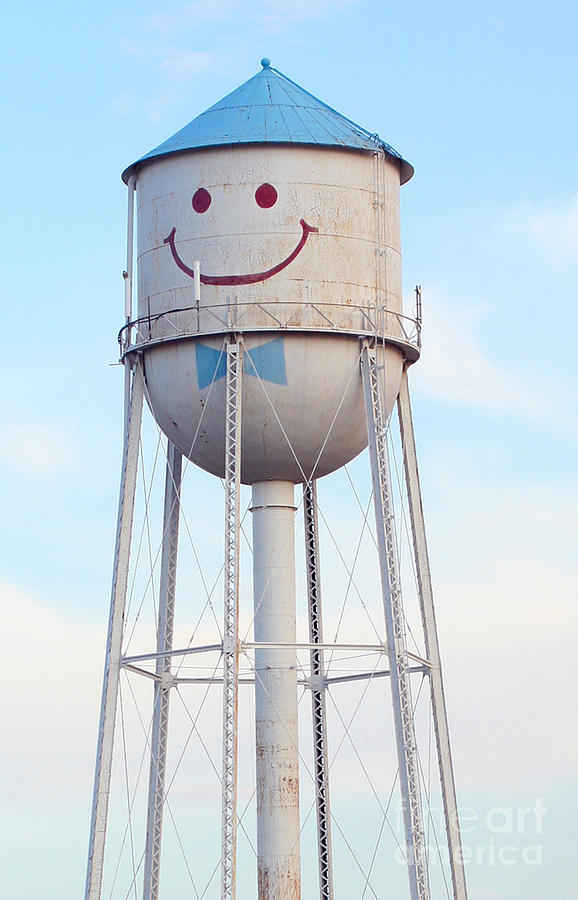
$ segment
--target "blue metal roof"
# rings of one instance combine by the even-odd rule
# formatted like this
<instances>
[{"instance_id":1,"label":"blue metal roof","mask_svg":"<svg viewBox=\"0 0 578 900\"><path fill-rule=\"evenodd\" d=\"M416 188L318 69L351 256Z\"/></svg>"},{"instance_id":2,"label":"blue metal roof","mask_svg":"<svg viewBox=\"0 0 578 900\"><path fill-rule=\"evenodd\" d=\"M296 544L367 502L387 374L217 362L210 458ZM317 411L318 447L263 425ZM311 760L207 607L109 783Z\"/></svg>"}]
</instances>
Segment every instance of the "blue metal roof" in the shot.
<instances>
[{"instance_id":1,"label":"blue metal roof","mask_svg":"<svg viewBox=\"0 0 578 900\"><path fill-rule=\"evenodd\" d=\"M263 59L261 71L200 115L167 140L128 167L122 176L125 183L136 167L149 160L193 149L226 145L264 143L314 145L373 151L378 147L399 160L401 165L401 182L406 183L414 173L413 167L380 138L343 116L272 67L268 59Z\"/></svg>"}]
</instances>

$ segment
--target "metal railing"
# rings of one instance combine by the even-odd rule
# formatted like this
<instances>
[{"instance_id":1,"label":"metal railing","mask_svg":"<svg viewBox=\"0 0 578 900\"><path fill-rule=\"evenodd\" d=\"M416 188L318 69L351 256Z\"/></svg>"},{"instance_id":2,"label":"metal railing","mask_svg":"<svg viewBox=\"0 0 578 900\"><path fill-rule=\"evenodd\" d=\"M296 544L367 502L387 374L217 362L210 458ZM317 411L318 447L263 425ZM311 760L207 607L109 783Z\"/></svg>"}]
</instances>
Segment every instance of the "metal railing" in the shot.
<instances>
[{"instance_id":1,"label":"metal railing","mask_svg":"<svg viewBox=\"0 0 578 900\"><path fill-rule=\"evenodd\" d=\"M421 346L421 316L413 318L378 304L357 305L340 303L290 301L256 302L239 302L232 298L230 303L201 306L192 306L169 309L143 316L127 323L118 334L121 355L157 344L204 335L267 331L326 332L376 337L404 347L408 359L417 359Z\"/></svg>"}]
</instances>

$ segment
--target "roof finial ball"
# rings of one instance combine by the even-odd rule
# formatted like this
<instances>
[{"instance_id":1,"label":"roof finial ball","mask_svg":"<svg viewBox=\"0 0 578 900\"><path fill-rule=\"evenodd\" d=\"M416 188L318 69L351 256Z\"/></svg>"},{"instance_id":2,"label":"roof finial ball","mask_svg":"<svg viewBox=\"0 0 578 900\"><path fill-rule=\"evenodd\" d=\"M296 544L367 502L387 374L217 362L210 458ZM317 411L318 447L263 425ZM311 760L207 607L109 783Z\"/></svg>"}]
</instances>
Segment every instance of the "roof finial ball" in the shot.
<instances>
[{"instance_id":1,"label":"roof finial ball","mask_svg":"<svg viewBox=\"0 0 578 900\"><path fill-rule=\"evenodd\" d=\"M263 68L270 68L271 62L269 58L265 57L261 59L261 64Z\"/></svg>"}]
</instances>

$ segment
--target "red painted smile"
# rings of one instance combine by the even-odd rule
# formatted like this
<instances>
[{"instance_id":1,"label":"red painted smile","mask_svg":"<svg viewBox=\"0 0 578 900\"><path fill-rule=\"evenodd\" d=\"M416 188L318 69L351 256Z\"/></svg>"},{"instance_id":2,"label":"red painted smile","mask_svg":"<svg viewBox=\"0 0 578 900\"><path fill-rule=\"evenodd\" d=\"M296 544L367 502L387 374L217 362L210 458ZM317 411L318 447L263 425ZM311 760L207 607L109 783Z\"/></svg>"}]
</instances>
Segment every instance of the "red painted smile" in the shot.
<instances>
[{"instance_id":1,"label":"red painted smile","mask_svg":"<svg viewBox=\"0 0 578 900\"><path fill-rule=\"evenodd\" d=\"M300 224L303 231L301 238L292 253L282 262L263 272L246 275L227 275L221 276L205 275L201 273L200 278L201 283L209 285L234 285L251 284L263 281L277 274L289 265L298 255L306 244L309 234L313 232L318 232L318 228L311 226L301 219ZM175 246L175 239L176 229L174 226L169 236L165 238L163 243L169 244L173 258L178 268L193 279L194 271L183 262L179 256Z\"/></svg>"}]
</instances>

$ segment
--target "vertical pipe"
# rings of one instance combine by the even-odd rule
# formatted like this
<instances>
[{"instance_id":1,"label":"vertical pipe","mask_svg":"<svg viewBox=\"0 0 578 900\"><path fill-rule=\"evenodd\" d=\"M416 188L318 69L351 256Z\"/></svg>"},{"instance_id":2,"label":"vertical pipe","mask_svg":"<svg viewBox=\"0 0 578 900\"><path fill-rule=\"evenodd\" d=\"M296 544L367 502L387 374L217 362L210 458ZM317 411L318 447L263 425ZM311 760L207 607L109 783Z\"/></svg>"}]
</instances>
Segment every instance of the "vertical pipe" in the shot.
<instances>
[{"instance_id":1,"label":"vertical pipe","mask_svg":"<svg viewBox=\"0 0 578 900\"><path fill-rule=\"evenodd\" d=\"M284 648L256 649L255 665L258 899L266 900L300 900L299 798L299 782L296 649ZM252 491L254 579L254 622L255 642L296 643L294 519L294 484L282 481L254 483Z\"/></svg>"},{"instance_id":2,"label":"vertical pipe","mask_svg":"<svg viewBox=\"0 0 578 900\"><path fill-rule=\"evenodd\" d=\"M193 287L193 299L198 311L200 303L200 297L201 293L200 288L201 283L200 278L200 261L195 259L193 267L194 276Z\"/></svg>"},{"instance_id":3,"label":"vertical pipe","mask_svg":"<svg viewBox=\"0 0 578 900\"><path fill-rule=\"evenodd\" d=\"M329 770L327 739L326 687L324 669L324 655L322 649L312 649L310 653L313 733L313 746L317 823L319 886L320 900L333 900L333 884L330 815ZM323 644L323 636L319 552L316 480L311 480L303 488L309 624L309 639L311 644Z\"/></svg>"},{"instance_id":4,"label":"vertical pipe","mask_svg":"<svg viewBox=\"0 0 578 900\"><path fill-rule=\"evenodd\" d=\"M137 361L132 379L132 390L128 394L128 407L125 411L125 436L119 500L112 589L98 738L85 893L85 900L99 900L101 893L115 726L118 697L122 640L129 567L143 399L143 378L140 365ZM125 360L126 372L130 367L130 362Z\"/></svg>"},{"instance_id":5,"label":"vertical pipe","mask_svg":"<svg viewBox=\"0 0 578 900\"><path fill-rule=\"evenodd\" d=\"M436 621L422 502L407 372L403 371L398 400L398 411L411 524L418 583L418 590L426 652L431 668L429 672L432 710L445 819L454 900L467 900L467 892L461 842L453 768Z\"/></svg>"},{"instance_id":6,"label":"vertical pipe","mask_svg":"<svg viewBox=\"0 0 578 900\"><path fill-rule=\"evenodd\" d=\"M222 815L221 884L221 900L235 900L236 888L238 732L238 659L239 651L238 628L239 587L241 430L242 370L242 343L231 339L226 345L225 467L225 550L224 575L223 690Z\"/></svg>"},{"instance_id":7,"label":"vertical pipe","mask_svg":"<svg viewBox=\"0 0 578 900\"><path fill-rule=\"evenodd\" d=\"M158 900L159 891L163 816L165 796L165 786L171 676L171 656L160 656L156 662L157 679L154 684L153 720L151 735L151 751L143 891L143 900ZM180 495L182 468L182 455L169 440L167 447L167 459L165 485L157 637L157 653L166 654L172 650L173 640L180 505Z\"/></svg>"},{"instance_id":8,"label":"vertical pipe","mask_svg":"<svg viewBox=\"0 0 578 900\"><path fill-rule=\"evenodd\" d=\"M397 752L404 819L404 825L411 900L429 900L430 896L422 813L418 763L413 714L413 709L405 643L405 627L395 541L393 509L391 494L391 480L386 429L387 425L379 388L378 372L380 368L376 356L376 350L367 340L363 342L361 362L376 523L376 529L386 630Z\"/></svg>"},{"instance_id":9,"label":"vertical pipe","mask_svg":"<svg viewBox=\"0 0 578 900\"><path fill-rule=\"evenodd\" d=\"M422 294L421 285L416 285L415 290L416 299L415 312L415 316L417 335L417 345L421 350L422 342L421 334L422 330Z\"/></svg>"},{"instance_id":10,"label":"vertical pipe","mask_svg":"<svg viewBox=\"0 0 578 900\"><path fill-rule=\"evenodd\" d=\"M126 329L124 333L124 339L121 345L121 353L123 353L130 347L131 339L130 323L132 315L132 293L134 249L134 199L136 180L136 176L133 175L129 177L127 199L127 242L126 269L123 273L125 281L125 321ZM128 429L128 420L130 409L130 396L132 380L132 365L122 357L125 364L124 397L124 439L126 440Z\"/></svg>"},{"instance_id":11,"label":"vertical pipe","mask_svg":"<svg viewBox=\"0 0 578 900\"><path fill-rule=\"evenodd\" d=\"M133 275L134 243L134 199L136 180L135 176L131 174L128 184L127 234L127 249L125 279L125 318L128 325L132 318L132 297Z\"/></svg>"}]
</instances>

